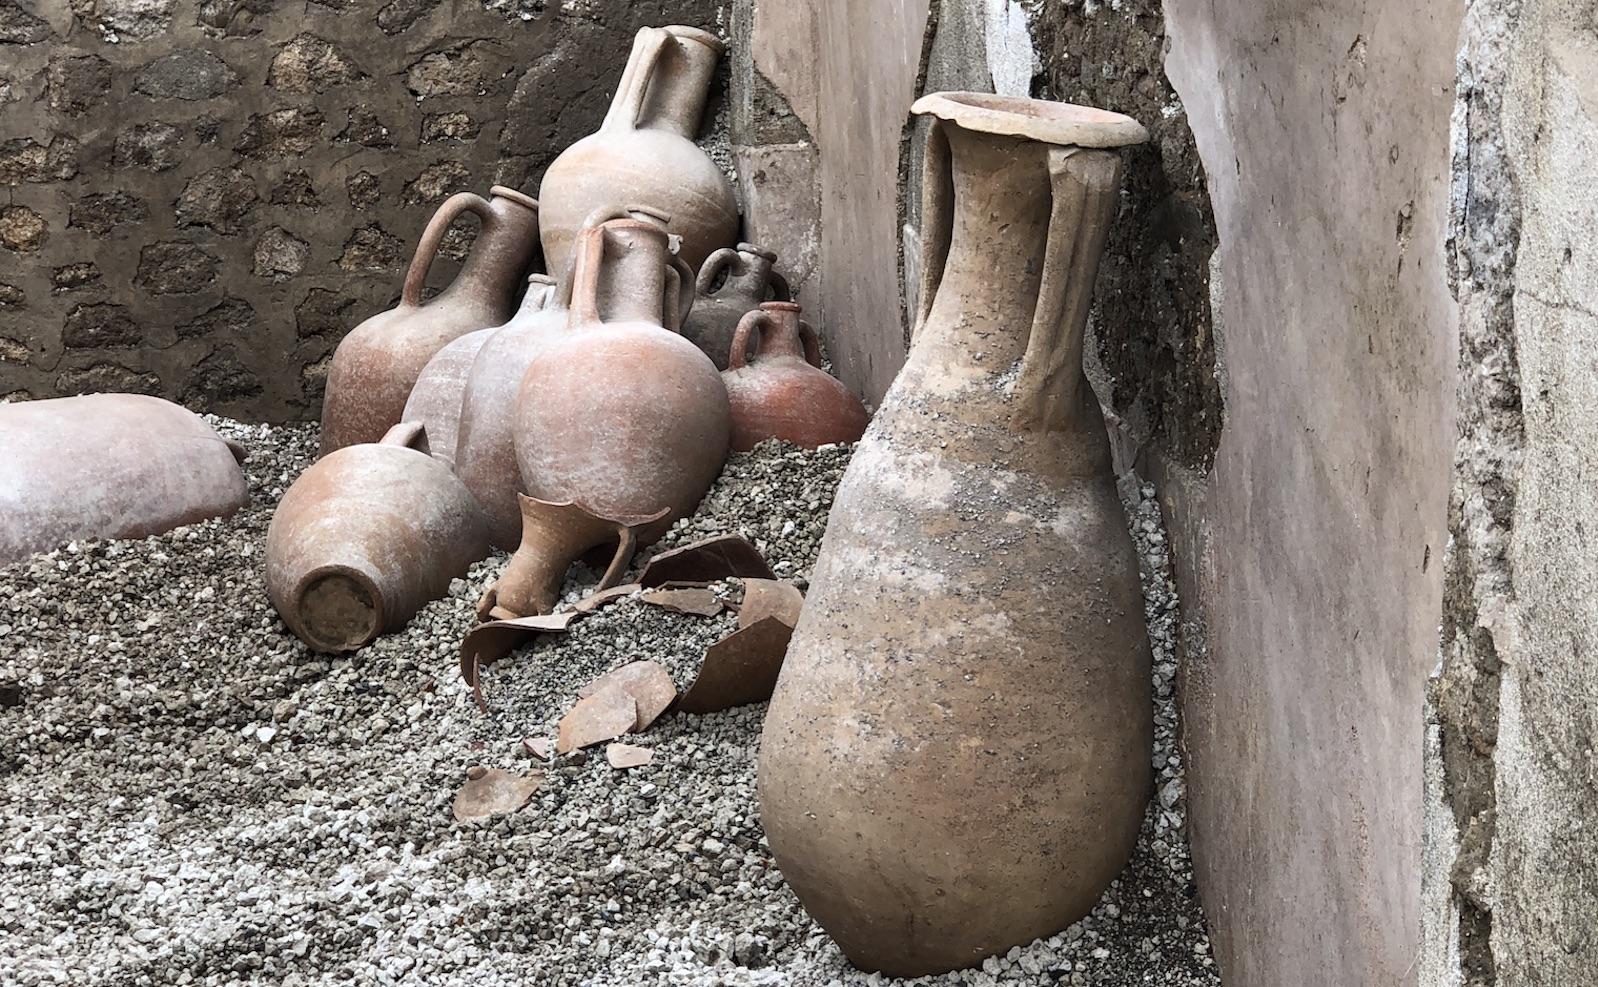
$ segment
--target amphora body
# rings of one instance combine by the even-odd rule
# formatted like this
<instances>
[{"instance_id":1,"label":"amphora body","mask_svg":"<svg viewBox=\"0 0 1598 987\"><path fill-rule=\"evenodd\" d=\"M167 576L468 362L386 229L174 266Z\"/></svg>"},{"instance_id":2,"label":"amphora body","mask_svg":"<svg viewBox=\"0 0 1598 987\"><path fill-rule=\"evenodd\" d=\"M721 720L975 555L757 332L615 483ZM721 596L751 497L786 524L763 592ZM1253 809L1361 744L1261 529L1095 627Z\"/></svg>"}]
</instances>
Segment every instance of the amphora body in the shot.
<instances>
[{"instance_id":1,"label":"amphora body","mask_svg":"<svg viewBox=\"0 0 1598 987\"><path fill-rule=\"evenodd\" d=\"M963 967L1065 927L1088 911L1130 856L1151 787L1150 653L1143 620L1137 560L1117 497L1102 416L1080 366L1082 338L1098 257L1116 208L1120 146L1145 139L1136 121L1100 110L988 95L951 93L925 97L914 110L934 117L926 154L922 307L909 358L861 441L839 489L805 606L764 725L759 772L760 813L778 864L805 907L858 967L914 977Z\"/></svg>"},{"instance_id":2,"label":"amphora body","mask_svg":"<svg viewBox=\"0 0 1598 987\"><path fill-rule=\"evenodd\" d=\"M786 302L768 302L740 320L729 348L730 368L722 374L733 412L732 449L746 452L765 439L777 438L808 449L835 442L854 442L860 438L870 419L860 399L821 368L819 343L813 329L800 319L801 306ZM753 356L747 356L751 339L758 341Z\"/></svg>"},{"instance_id":3,"label":"amphora body","mask_svg":"<svg viewBox=\"0 0 1598 987\"><path fill-rule=\"evenodd\" d=\"M488 200L472 193L457 193L441 206L424 231L406 277L399 306L367 319L340 342L329 367L322 417L321 455L355 443L377 443L400 419L411 392L427 362L448 343L472 331L505 323L514 309L516 291L536 247L538 235L538 203L517 191L495 186ZM425 303L422 296L428 270L451 223L468 210L478 215L482 224L466 263L449 287Z\"/></svg>"},{"instance_id":4,"label":"amphora body","mask_svg":"<svg viewBox=\"0 0 1598 987\"><path fill-rule=\"evenodd\" d=\"M741 243L735 248L723 248L714 252L703 264L696 280L696 298L692 309L681 333L701 348L722 371L728 368L733 335L744 316L768 300L791 301L791 293L786 280L773 269L778 256L753 244Z\"/></svg>"},{"instance_id":5,"label":"amphora body","mask_svg":"<svg viewBox=\"0 0 1598 987\"><path fill-rule=\"evenodd\" d=\"M434 354L421 371L402 412L402 421L422 423L426 432L430 454L452 468L456 465L462 400L468 377L477 355L498 327L491 327L473 331L452 341Z\"/></svg>"},{"instance_id":6,"label":"amphora body","mask_svg":"<svg viewBox=\"0 0 1598 987\"><path fill-rule=\"evenodd\" d=\"M565 331L568 311L558 300L555 282L543 274L529 276L528 288L518 313L504 325L491 330L469 369L461 402L455 470L486 514L492 545L509 552L521 542L522 516L516 497L524 490L513 439L517 399L525 372L537 353Z\"/></svg>"},{"instance_id":7,"label":"amphora body","mask_svg":"<svg viewBox=\"0 0 1598 987\"><path fill-rule=\"evenodd\" d=\"M661 535L674 519L691 512L719 473L727 453L731 414L725 387L709 358L676 332L692 302L691 272L670 253L667 233L652 222L627 219L587 230L575 271L572 309L568 332L535 356L523 381L518 404L515 444L522 477L532 498L553 503L574 503L596 516L628 525L659 517L641 535L641 545Z\"/></svg>"},{"instance_id":8,"label":"amphora body","mask_svg":"<svg viewBox=\"0 0 1598 987\"><path fill-rule=\"evenodd\" d=\"M230 516L248 503L248 485L241 469L244 447L218 436L199 416L180 406L153 396L129 394L98 394L0 405L0 565L82 538L141 538L209 518Z\"/></svg>"},{"instance_id":9,"label":"amphora body","mask_svg":"<svg viewBox=\"0 0 1598 987\"><path fill-rule=\"evenodd\" d=\"M567 148L547 169L539 193L542 205L541 234L548 271L559 279L566 275L585 222L596 210L642 207L670 216L668 231L681 237L680 257L695 270L713 250L734 243L740 215L731 182L695 142L714 72L725 45L712 34L689 27L641 28L613 101L600 130Z\"/></svg>"},{"instance_id":10,"label":"amphora body","mask_svg":"<svg viewBox=\"0 0 1598 987\"><path fill-rule=\"evenodd\" d=\"M350 445L324 457L300 476L283 497L269 527L266 546L266 575L269 597L291 631L314 650L329 652L355 650L386 632L401 628L426 602L443 597L451 581L488 554L486 525L471 495L445 464L427 454L425 432L419 423L395 425L380 443Z\"/></svg>"}]
</instances>

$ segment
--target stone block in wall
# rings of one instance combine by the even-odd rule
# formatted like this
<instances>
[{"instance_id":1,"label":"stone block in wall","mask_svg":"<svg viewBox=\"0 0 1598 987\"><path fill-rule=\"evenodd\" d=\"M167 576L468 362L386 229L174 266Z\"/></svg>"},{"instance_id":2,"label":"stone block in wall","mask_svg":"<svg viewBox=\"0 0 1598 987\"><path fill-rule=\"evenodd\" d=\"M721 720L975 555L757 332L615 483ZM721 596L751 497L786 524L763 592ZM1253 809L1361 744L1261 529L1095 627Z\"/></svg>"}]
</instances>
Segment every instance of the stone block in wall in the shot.
<instances>
[{"instance_id":1,"label":"stone block in wall","mask_svg":"<svg viewBox=\"0 0 1598 987\"><path fill-rule=\"evenodd\" d=\"M820 199L817 181L818 152L812 143L733 147L740 199L744 209L745 239L779 255L779 270L788 280L797 293L811 280L817 266L820 241Z\"/></svg>"}]
</instances>

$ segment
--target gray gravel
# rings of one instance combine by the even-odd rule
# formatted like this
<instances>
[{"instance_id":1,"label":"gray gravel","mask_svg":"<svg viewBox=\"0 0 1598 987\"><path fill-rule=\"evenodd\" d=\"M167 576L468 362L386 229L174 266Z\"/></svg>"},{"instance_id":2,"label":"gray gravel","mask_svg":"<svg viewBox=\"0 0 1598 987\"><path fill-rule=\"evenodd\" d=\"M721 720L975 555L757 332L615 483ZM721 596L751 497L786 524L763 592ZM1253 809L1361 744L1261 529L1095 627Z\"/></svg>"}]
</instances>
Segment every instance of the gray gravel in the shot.
<instances>
[{"instance_id":1,"label":"gray gravel","mask_svg":"<svg viewBox=\"0 0 1598 987\"><path fill-rule=\"evenodd\" d=\"M635 742L656 750L651 766L613 772L598 749L549 765L541 790L520 814L457 825L449 805L468 765L537 770L521 739L548 734L581 685L605 670L642 657L661 661L685 685L704 646L733 626L729 615L707 620L624 601L486 670L490 715L480 714L456 674L458 646L482 583L504 566L504 555L483 563L409 626L354 656L333 659L309 653L282 628L261 587L262 543L273 504L314 453L314 430L216 423L251 446L252 507L235 519L196 525L142 542L77 544L0 570L0 957L0 984L528 984L853 985L891 982L852 971L799 907L772 864L755 815L754 764L763 705L702 718L670 714ZM928 984L1216 985L1191 878L1171 691L1177 611L1152 491L1124 483L1145 565L1144 581L1157 660L1159 788L1131 866L1090 917L1066 932ZM847 449L810 454L769 446L735 459L699 514L674 528L668 545L735 529L756 540L783 575L807 575Z\"/></svg>"}]
</instances>

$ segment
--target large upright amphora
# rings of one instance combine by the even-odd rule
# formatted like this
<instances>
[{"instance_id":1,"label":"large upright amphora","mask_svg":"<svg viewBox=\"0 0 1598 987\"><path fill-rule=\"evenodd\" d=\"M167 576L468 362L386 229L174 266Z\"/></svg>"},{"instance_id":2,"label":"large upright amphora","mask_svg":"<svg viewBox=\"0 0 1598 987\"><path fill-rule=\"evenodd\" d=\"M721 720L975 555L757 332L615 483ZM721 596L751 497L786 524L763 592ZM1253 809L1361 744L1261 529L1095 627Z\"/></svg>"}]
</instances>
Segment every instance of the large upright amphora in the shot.
<instances>
[{"instance_id":1,"label":"large upright amphora","mask_svg":"<svg viewBox=\"0 0 1598 987\"><path fill-rule=\"evenodd\" d=\"M1098 258L1117 205L1119 158L1112 148L1145 140L1143 128L1127 117L1082 107L981 94L945 93L922 98L913 111L932 117L925 163L921 311L909 358L853 456L834 503L810 591L765 722L759 771L761 817L778 864L806 909L858 966L905 977L947 972L1061 929L1088 912L1130 855L1151 786L1150 652L1142 616L1137 560L1116 492L1104 422L1080 363L1083 334Z\"/></svg>"},{"instance_id":2,"label":"large upright amphora","mask_svg":"<svg viewBox=\"0 0 1598 987\"><path fill-rule=\"evenodd\" d=\"M693 272L671 253L668 234L654 222L625 218L586 230L574 271L569 329L535 355L522 382L517 405L515 451L527 492L538 501L574 504L599 517L625 525L653 522L638 534L642 545L663 533L673 520L692 512L720 471L727 453L732 419L727 392L710 358L677 332L693 301Z\"/></svg>"},{"instance_id":3,"label":"large upright amphora","mask_svg":"<svg viewBox=\"0 0 1598 987\"><path fill-rule=\"evenodd\" d=\"M538 202L519 192L496 185L487 200L471 192L457 193L440 206L421 236L396 307L367 319L340 342L329 367L322 417L321 455L358 443L377 443L401 419L409 396L427 362L449 343L473 331L503 324L513 313L520 286L538 241ZM466 212L476 213L482 223L467 260L449 287L432 299L422 300L427 273L450 226Z\"/></svg>"},{"instance_id":4,"label":"large upright amphora","mask_svg":"<svg viewBox=\"0 0 1598 987\"><path fill-rule=\"evenodd\" d=\"M668 231L681 237L680 254L696 271L712 251L735 242L740 214L730 181L704 151L694 143L717 64L726 46L711 33L689 27L641 28L607 116L598 131L567 148L547 169L539 193L542 206L541 237L548 271L558 279L566 275L586 219L599 209L646 208L670 217Z\"/></svg>"}]
</instances>

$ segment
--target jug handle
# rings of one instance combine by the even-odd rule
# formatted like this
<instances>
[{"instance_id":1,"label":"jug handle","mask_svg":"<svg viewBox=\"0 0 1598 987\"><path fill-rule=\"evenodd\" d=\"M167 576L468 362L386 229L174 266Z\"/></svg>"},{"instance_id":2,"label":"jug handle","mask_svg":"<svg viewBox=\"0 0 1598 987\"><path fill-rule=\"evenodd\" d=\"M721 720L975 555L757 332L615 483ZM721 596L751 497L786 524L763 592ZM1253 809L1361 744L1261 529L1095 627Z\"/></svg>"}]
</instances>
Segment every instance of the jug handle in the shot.
<instances>
[{"instance_id":1,"label":"jug handle","mask_svg":"<svg viewBox=\"0 0 1598 987\"><path fill-rule=\"evenodd\" d=\"M696 292L702 296L710 296L717 277L724 268L729 268L742 259L734 248L724 247L716 250L705 260L695 281Z\"/></svg>"},{"instance_id":2,"label":"jug handle","mask_svg":"<svg viewBox=\"0 0 1598 987\"><path fill-rule=\"evenodd\" d=\"M954 194L949 143L943 122L935 117L930 119L923 155L921 236L921 271L919 283L918 306L911 333L912 342L927 321L934 299L942 280L952 241L954 210Z\"/></svg>"},{"instance_id":3,"label":"jug handle","mask_svg":"<svg viewBox=\"0 0 1598 987\"><path fill-rule=\"evenodd\" d=\"M391 427L378 443L382 445L409 448L430 455L430 449L424 424L420 422L401 422Z\"/></svg>"},{"instance_id":4,"label":"jug handle","mask_svg":"<svg viewBox=\"0 0 1598 987\"><path fill-rule=\"evenodd\" d=\"M626 67L619 82L616 95L601 126L600 130L632 130L637 128L654 70L671 37L670 33L660 28L646 27L639 31Z\"/></svg>"},{"instance_id":5,"label":"jug handle","mask_svg":"<svg viewBox=\"0 0 1598 987\"><path fill-rule=\"evenodd\" d=\"M411 307L419 306L427 274L445 235L458 217L466 210L477 213L485 225L493 219L492 207L489 202L475 193L461 192L452 196L443 203L430 220L420 238L402 289L402 304Z\"/></svg>"},{"instance_id":6,"label":"jug handle","mask_svg":"<svg viewBox=\"0 0 1598 987\"><path fill-rule=\"evenodd\" d=\"M769 275L769 282L774 301L787 302L793 301L792 291L786 278L776 270L772 270Z\"/></svg>"},{"instance_id":7,"label":"jug handle","mask_svg":"<svg viewBox=\"0 0 1598 987\"><path fill-rule=\"evenodd\" d=\"M589 229L598 227L614 219L643 218L655 221L663 227L669 226L672 215L647 206L632 205L624 207L602 206L595 209L585 218L580 228L578 253L581 253L581 236ZM561 307L569 309L573 306L574 282L577 264L574 256L573 263L560 279L558 293Z\"/></svg>"},{"instance_id":8,"label":"jug handle","mask_svg":"<svg viewBox=\"0 0 1598 987\"><path fill-rule=\"evenodd\" d=\"M569 324L573 326L586 325L601 321L598 305L598 279L605 255L607 238L605 229L602 225L586 227L582 232L578 250L572 265L571 280L571 314Z\"/></svg>"},{"instance_id":9,"label":"jug handle","mask_svg":"<svg viewBox=\"0 0 1598 987\"><path fill-rule=\"evenodd\" d=\"M686 289L688 285L694 283L694 276L691 266L677 254L673 253L670 257L663 309L663 320L670 319L674 321L664 323L666 328L680 333L696 301L695 292Z\"/></svg>"},{"instance_id":10,"label":"jug handle","mask_svg":"<svg viewBox=\"0 0 1598 987\"><path fill-rule=\"evenodd\" d=\"M1082 368L1083 339L1100 259L1118 204L1122 157L1115 151L1068 146L1047 150L1052 200L1046 247L1032 327L1015 386L1018 401L1017 424L1022 428L1047 430L1065 421L1070 415L1085 379Z\"/></svg>"},{"instance_id":11,"label":"jug handle","mask_svg":"<svg viewBox=\"0 0 1598 987\"><path fill-rule=\"evenodd\" d=\"M735 330L729 355L729 371L743 368L747 363L748 348L751 335L757 331L764 335L764 326L770 319L770 314L760 308L747 313L739 322Z\"/></svg>"},{"instance_id":12,"label":"jug handle","mask_svg":"<svg viewBox=\"0 0 1598 987\"><path fill-rule=\"evenodd\" d=\"M809 323L801 320L799 324L799 333L804 349L806 362L819 369L821 368L821 356L818 336Z\"/></svg>"}]
</instances>

